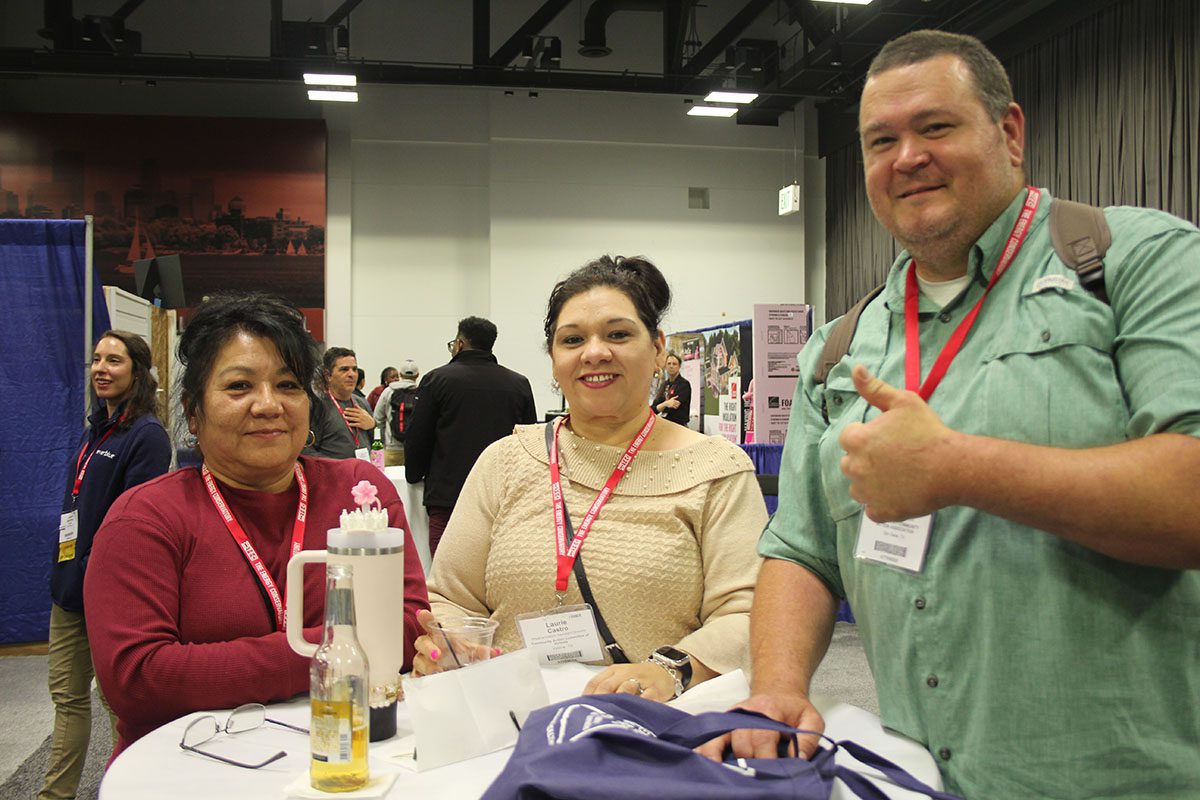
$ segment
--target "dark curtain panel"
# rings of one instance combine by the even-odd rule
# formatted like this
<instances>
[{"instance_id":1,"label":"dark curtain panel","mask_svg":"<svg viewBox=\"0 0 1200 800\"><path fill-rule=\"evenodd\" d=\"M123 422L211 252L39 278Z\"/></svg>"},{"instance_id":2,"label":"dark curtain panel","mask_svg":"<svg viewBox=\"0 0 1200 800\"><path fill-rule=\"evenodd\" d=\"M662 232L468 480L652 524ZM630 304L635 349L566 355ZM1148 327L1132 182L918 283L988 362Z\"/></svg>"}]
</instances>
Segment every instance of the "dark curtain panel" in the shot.
<instances>
[{"instance_id":1,"label":"dark curtain panel","mask_svg":"<svg viewBox=\"0 0 1200 800\"><path fill-rule=\"evenodd\" d=\"M877 221L870 207L864 185L862 157L860 147L856 143L826 158L826 243L826 299L825 320L830 321L843 314L860 298L882 281L900 249L886 229Z\"/></svg>"},{"instance_id":2,"label":"dark curtain panel","mask_svg":"<svg viewBox=\"0 0 1200 800\"><path fill-rule=\"evenodd\" d=\"M1200 3L1195 0L1124 0L1006 62L1016 98L1027 115L1026 165L1030 183L1048 188L1054 195L1099 205L1133 205L1162 209L1200 226ZM882 280L898 249L870 212L863 185L861 154L857 143L827 159L827 243L826 320L842 314L863 294Z\"/></svg>"}]
</instances>

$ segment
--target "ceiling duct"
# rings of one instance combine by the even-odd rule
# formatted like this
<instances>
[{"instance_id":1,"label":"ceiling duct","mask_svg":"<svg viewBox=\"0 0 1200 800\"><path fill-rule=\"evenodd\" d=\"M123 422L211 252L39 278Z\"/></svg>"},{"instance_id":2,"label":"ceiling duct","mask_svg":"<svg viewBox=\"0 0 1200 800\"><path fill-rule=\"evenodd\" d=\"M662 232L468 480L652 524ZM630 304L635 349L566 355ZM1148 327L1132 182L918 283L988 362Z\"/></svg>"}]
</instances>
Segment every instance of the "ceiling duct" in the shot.
<instances>
[{"instance_id":1,"label":"ceiling duct","mask_svg":"<svg viewBox=\"0 0 1200 800\"><path fill-rule=\"evenodd\" d=\"M72 52L100 52L123 56L141 53L141 33L125 28L125 20L144 0L128 0L112 15L87 15L78 20L74 17L72 0L45 0L43 5L45 26L37 32L40 36L53 42L53 51Z\"/></svg>"},{"instance_id":2,"label":"ceiling duct","mask_svg":"<svg viewBox=\"0 0 1200 800\"><path fill-rule=\"evenodd\" d=\"M584 37L580 42L579 55L595 58L611 55L612 49L606 44L606 25L609 18L618 11L649 11L665 13L665 0L595 0L588 9L584 22Z\"/></svg>"}]
</instances>

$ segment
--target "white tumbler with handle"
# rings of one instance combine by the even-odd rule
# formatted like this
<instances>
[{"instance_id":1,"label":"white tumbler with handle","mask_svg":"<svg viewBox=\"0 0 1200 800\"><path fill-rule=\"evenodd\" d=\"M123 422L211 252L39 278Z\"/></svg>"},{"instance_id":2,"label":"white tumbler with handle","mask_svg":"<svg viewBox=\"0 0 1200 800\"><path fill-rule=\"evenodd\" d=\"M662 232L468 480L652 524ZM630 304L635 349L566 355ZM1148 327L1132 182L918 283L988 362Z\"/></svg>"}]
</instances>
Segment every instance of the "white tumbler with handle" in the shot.
<instances>
[{"instance_id":1,"label":"white tumbler with handle","mask_svg":"<svg viewBox=\"0 0 1200 800\"><path fill-rule=\"evenodd\" d=\"M358 638L367 655L369 670L370 740L378 741L390 738L396 733L396 705L400 690L400 675L404 654L404 551L405 531L387 527L371 530L347 530L347 516L352 524L361 522L362 510L343 514L343 527L328 530L327 550L304 550L292 557L287 568L286 603L286 629L289 645L299 654L311 657L318 647L303 638L304 600L303 568L306 564L325 563L344 563L352 567L355 585L354 596ZM365 515L386 514L381 509L367 511Z\"/></svg>"}]
</instances>

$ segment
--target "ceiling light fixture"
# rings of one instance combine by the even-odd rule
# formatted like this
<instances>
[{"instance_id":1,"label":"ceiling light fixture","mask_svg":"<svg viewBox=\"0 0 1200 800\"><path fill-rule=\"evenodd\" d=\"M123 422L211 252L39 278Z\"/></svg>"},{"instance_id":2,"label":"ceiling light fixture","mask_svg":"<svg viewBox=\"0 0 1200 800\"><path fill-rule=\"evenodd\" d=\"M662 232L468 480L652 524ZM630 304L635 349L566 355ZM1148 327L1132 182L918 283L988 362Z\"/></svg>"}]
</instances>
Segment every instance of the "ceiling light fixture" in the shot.
<instances>
[{"instance_id":1,"label":"ceiling light fixture","mask_svg":"<svg viewBox=\"0 0 1200 800\"><path fill-rule=\"evenodd\" d=\"M821 2L842 4L849 5L869 5L873 0L814 0L814 2Z\"/></svg>"},{"instance_id":2,"label":"ceiling light fixture","mask_svg":"<svg viewBox=\"0 0 1200 800\"><path fill-rule=\"evenodd\" d=\"M706 102L744 104L752 102L758 97L758 93L716 90L711 92L704 98Z\"/></svg>"},{"instance_id":3,"label":"ceiling light fixture","mask_svg":"<svg viewBox=\"0 0 1200 800\"><path fill-rule=\"evenodd\" d=\"M333 74L311 73L304 73L303 77L306 85L341 86L357 86L357 81L356 76L352 74Z\"/></svg>"},{"instance_id":4,"label":"ceiling light fixture","mask_svg":"<svg viewBox=\"0 0 1200 800\"><path fill-rule=\"evenodd\" d=\"M722 106L710 106L694 105L687 111L687 115L692 116L725 117L730 117L737 113L738 109L734 107Z\"/></svg>"},{"instance_id":5,"label":"ceiling light fixture","mask_svg":"<svg viewBox=\"0 0 1200 800\"><path fill-rule=\"evenodd\" d=\"M831 48L829 60L830 65L836 67L840 67L844 65L844 56L842 46L840 41L835 40Z\"/></svg>"},{"instance_id":6,"label":"ceiling light fixture","mask_svg":"<svg viewBox=\"0 0 1200 800\"><path fill-rule=\"evenodd\" d=\"M310 89L308 92L308 99L314 101L358 102L358 93L354 91L314 90Z\"/></svg>"}]
</instances>

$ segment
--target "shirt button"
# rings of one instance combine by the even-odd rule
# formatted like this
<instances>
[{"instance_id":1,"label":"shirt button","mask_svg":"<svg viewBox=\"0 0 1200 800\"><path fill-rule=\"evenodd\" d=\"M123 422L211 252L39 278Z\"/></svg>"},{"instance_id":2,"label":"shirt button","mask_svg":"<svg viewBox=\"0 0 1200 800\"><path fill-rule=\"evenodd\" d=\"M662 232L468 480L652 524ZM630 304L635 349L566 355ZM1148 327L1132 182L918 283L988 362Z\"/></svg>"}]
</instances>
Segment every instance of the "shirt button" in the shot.
<instances>
[{"instance_id":1,"label":"shirt button","mask_svg":"<svg viewBox=\"0 0 1200 800\"><path fill-rule=\"evenodd\" d=\"M950 760L951 756L951 752L949 748L944 748L944 747L938 750L938 755L942 760L946 761Z\"/></svg>"},{"instance_id":2,"label":"shirt button","mask_svg":"<svg viewBox=\"0 0 1200 800\"><path fill-rule=\"evenodd\" d=\"M923 597L919 597L914 600L914 605L916 609L921 610L925 609L926 605L926 601Z\"/></svg>"},{"instance_id":3,"label":"shirt button","mask_svg":"<svg viewBox=\"0 0 1200 800\"><path fill-rule=\"evenodd\" d=\"M1049 342L1051 339L1051 332L1048 330L1043 330L1041 334L1041 340L1044 342Z\"/></svg>"},{"instance_id":4,"label":"shirt button","mask_svg":"<svg viewBox=\"0 0 1200 800\"><path fill-rule=\"evenodd\" d=\"M951 315L947 312L942 312L938 318L942 323L949 323L951 320Z\"/></svg>"},{"instance_id":5,"label":"shirt button","mask_svg":"<svg viewBox=\"0 0 1200 800\"><path fill-rule=\"evenodd\" d=\"M930 675L926 681L927 685L931 688L936 688L939 684L939 678L935 675Z\"/></svg>"},{"instance_id":6,"label":"shirt button","mask_svg":"<svg viewBox=\"0 0 1200 800\"><path fill-rule=\"evenodd\" d=\"M842 396L834 396L833 400L834 406L841 406L843 402Z\"/></svg>"}]
</instances>

